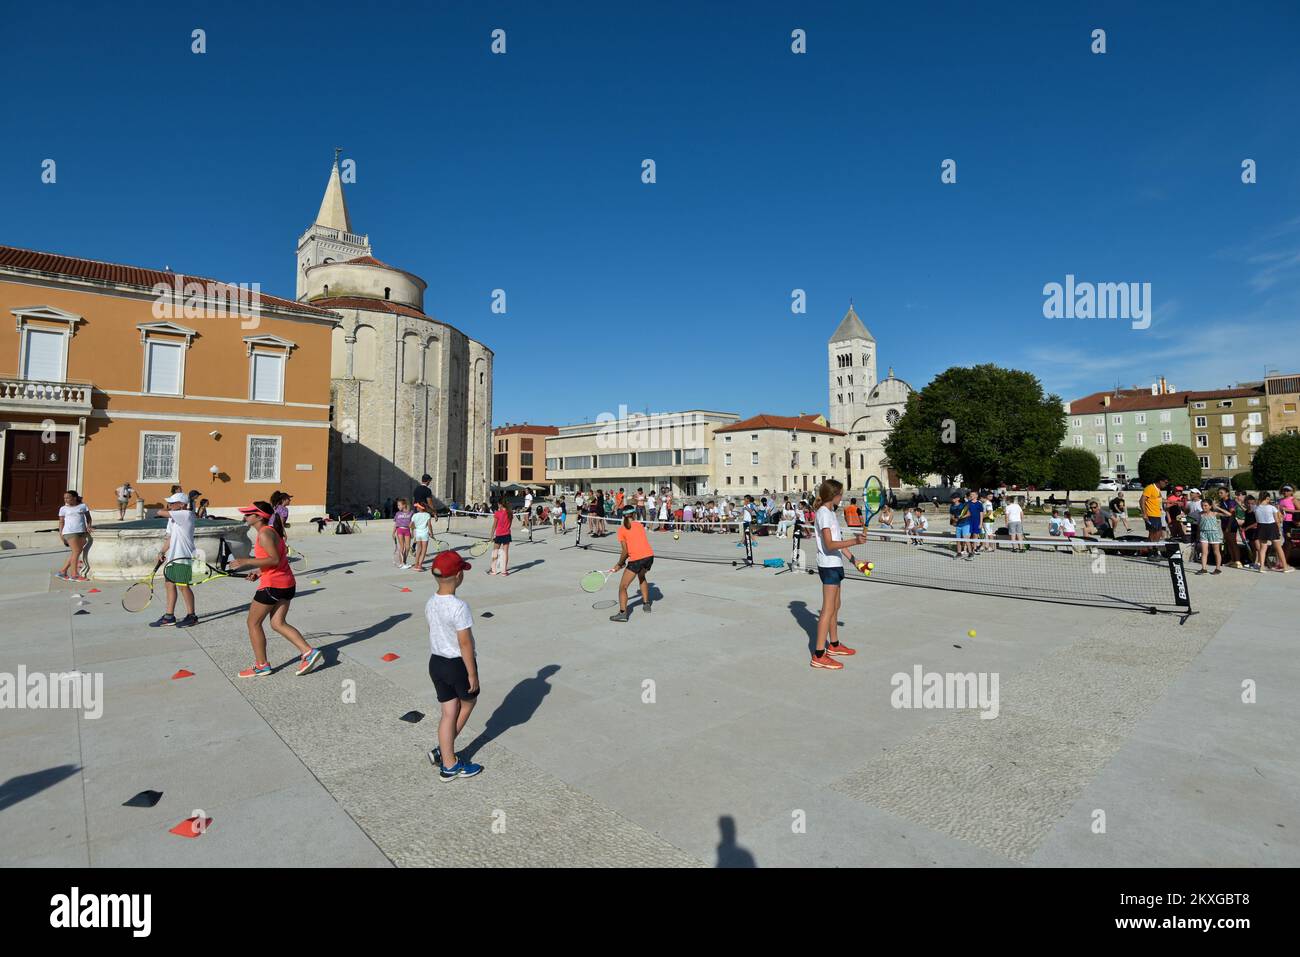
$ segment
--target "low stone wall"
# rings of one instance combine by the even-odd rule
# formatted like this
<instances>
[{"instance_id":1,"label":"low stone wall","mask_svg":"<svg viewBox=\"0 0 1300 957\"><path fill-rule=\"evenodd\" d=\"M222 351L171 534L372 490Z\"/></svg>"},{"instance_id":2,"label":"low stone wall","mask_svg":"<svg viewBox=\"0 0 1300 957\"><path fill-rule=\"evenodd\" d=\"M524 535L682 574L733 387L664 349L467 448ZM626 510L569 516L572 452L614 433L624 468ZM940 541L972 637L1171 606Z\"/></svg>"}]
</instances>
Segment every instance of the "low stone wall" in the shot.
<instances>
[{"instance_id":1,"label":"low stone wall","mask_svg":"<svg viewBox=\"0 0 1300 957\"><path fill-rule=\"evenodd\" d=\"M95 527L89 558L92 579L98 581L132 581L147 577L166 543L164 519ZM208 561L215 562L222 539L229 545L232 557L248 557L251 552L251 542L247 525L235 522L200 522L195 531L196 547ZM59 545L59 537L51 535L51 544Z\"/></svg>"}]
</instances>

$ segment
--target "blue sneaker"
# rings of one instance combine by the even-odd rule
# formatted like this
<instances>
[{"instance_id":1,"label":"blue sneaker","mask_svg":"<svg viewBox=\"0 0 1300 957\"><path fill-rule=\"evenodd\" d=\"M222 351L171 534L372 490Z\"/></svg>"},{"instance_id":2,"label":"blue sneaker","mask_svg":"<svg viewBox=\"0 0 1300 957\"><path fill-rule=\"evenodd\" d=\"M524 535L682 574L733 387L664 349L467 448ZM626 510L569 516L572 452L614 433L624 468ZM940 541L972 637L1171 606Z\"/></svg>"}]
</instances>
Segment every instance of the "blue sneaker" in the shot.
<instances>
[{"instance_id":1,"label":"blue sneaker","mask_svg":"<svg viewBox=\"0 0 1300 957\"><path fill-rule=\"evenodd\" d=\"M149 623L149 627L157 627L172 626L176 625L177 620L173 614L164 614L158 619Z\"/></svg>"},{"instance_id":2,"label":"blue sneaker","mask_svg":"<svg viewBox=\"0 0 1300 957\"><path fill-rule=\"evenodd\" d=\"M449 768L439 766L439 776L441 781L448 782L459 777L472 777L482 772L483 766L458 759L456 764Z\"/></svg>"},{"instance_id":3,"label":"blue sneaker","mask_svg":"<svg viewBox=\"0 0 1300 957\"><path fill-rule=\"evenodd\" d=\"M313 649L307 654L302 656L298 667L296 671L296 675L301 676L307 674L313 670L324 661L323 653L318 649Z\"/></svg>"},{"instance_id":4,"label":"blue sneaker","mask_svg":"<svg viewBox=\"0 0 1300 957\"><path fill-rule=\"evenodd\" d=\"M198 624L200 622L196 614L187 614L185 617L175 622L176 627L181 628L192 627Z\"/></svg>"}]
</instances>

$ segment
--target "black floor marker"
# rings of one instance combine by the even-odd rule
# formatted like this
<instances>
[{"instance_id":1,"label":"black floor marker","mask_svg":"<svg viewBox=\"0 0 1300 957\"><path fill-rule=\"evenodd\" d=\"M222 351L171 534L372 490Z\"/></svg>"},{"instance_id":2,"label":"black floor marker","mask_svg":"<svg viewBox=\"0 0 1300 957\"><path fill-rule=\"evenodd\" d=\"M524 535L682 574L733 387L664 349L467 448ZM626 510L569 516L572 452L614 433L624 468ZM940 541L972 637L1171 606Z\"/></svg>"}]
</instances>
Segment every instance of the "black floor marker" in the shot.
<instances>
[{"instance_id":1,"label":"black floor marker","mask_svg":"<svg viewBox=\"0 0 1300 957\"><path fill-rule=\"evenodd\" d=\"M138 793L127 801L123 803L123 807L152 808L158 803L163 795L163 792L152 790L145 790Z\"/></svg>"},{"instance_id":2,"label":"black floor marker","mask_svg":"<svg viewBox=\"0 0 1300 957\"><path fill-rule=\"evenodd\" d=\"M416 710L412 710L402 715L400 720L413 724L421 721L425 716L423 713Z\"/></svg>"}]
</instances>

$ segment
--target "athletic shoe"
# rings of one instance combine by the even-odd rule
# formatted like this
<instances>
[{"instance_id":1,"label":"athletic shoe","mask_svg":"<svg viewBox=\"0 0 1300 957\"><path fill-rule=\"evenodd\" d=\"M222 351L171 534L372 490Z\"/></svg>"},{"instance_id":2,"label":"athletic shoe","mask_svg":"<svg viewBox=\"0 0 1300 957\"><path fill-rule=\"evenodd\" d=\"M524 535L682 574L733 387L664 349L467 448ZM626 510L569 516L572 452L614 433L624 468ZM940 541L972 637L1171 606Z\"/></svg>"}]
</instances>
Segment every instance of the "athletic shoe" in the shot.
<instances>
[{"instance_id":1,"label":"athletic shoe","mask_svg":"<svg viewBox=\"0 0 1300 957\"><path fill-rule=\"evenodd\" d=\"M77 582L82 583L87 583L91 581L90 578L78 575L79 576L71 576L68 580Z\"/></svg>"},{"instance_id":2,"label":"athletic shoe","mask_svg":"<svg viewBox=\"0 0 1300 957\"><path fill-rule=\"evenodd\" d=\"M173 626L178 622L174 615L168 614L164 614L158 619L149 623L149 627L158 627Z\"/></svg>"},{"instance_id":3,"label":"athletic shoe","mask_svg":"<svg viewBox=\"0 0 1300 957\"><path fill-rule=\"evenodd\" d=\"M457 763L450 768L444 767L439 767L439 777L441 781L448 782L459 777L473 777L480 773L484 768L480 765L458 759Z\"/></svg>"},{"instance_id":4,"label":"athletic shoe","mask_svg":"<svg viewBox=\"0 0 1300 957\"><path fill-rule=\"evenodd\" d=\"M1291 573L1294 569L1290 567L1285 568L1280 568L1274 569L1278 572L1284 574Z\"/></svg>"},{"instance_id":5,"label":"athletic shoe","mask_svg":"<svg viewBox=\"0 0 1300 957\"><path fill-rule=\"evenodd\" d=\"M257 664L238 673L238 676L242 678L251 678L271 675L273 672L269 663L264 663L259 665Z\"/></svg>"},{"instance_id":6,"label":"athletic shoe","mask_svg":"<svg viewBox=\"0 0 1300 957\"><path fill-rule=\"evenodd\" d=\"M436 746L426 754L432 765L436 768L441 769L441 751L440 746Z\"/></svg>"},{"instance_id":7,"label":"athletic shoe","mask_svg":"<svg viewBox=\"0 0 1300 957\"><path fill-rule=\"evenodd\" d=\"M67 581L72 579L67 575L60 571L60 572L55 573L55 577L60 580Z\"/></svg>"},{"instance_id":8,"label":"athletic shoe","mask_svg":"<svg viewBox=\"0 0 1300 957\"><path fill-rule=\"evenodd\" d=\"M828 643L826 650L826 654L837 656L851 656L856 654L856 650L847 646L842 643L838 645Z\"/></svg>"},{"instance_id":9,"label":"athletic shoe","mask_svg":"<svg viewBox=\"0 0 1300 957\"><path fill-rule=\"evenodd\" d=\"M1205 575L1207 574L1207 570L1205 569L1200 569L1195 572L1196 575Z\"/></svg>"},{"instance_id":10,"label":"athletic shoe","mask_svg":"<svg viewBox=\"0 0 1300 957\"><path fill-rule=\"evenodd\" d=\"M832 670L843 670L843 665L828 654L824 654L822 657L812 656L810 661L811 667Z\"/></svg>"},{"instance_id":11,"label":"athletic shoe","mask_svg":"<svg viewBox=\"0 0 1300 957\"><path fill-rule=\"evenodd\" d=\"M967 552L965 556L965 559L969 561L972 560L974 556L973 553Z\"/></svg>"},{"instance_id":12,"label":"athletic shoe","mask_svg":"<svg viewBox=\"0 0 1300 957\"><path fill-rule=\"evenodd\" d=\"M296 671L297 676L301 676L310 672L323 662L324 658L323 653L318 649L313 649L309 652L301 657L300 664Z\"/></svg>"},{"instance_id":13,"label":"athletic shoe","mask_svg":"<svg viewBox=\"0 0 1300 957\"><path fill-rule=\"evenodd\" d=\"M627 622L629 619L629 613L625 611L621 611L611 616L609 620L616 622Z\"/></svg>"},{"instance_id":14,"label":"athletic shoe","mask_svg":"<svg viewBox=\"0 0 1300 957\"><path fill-rule=\"evenodd\" d=\"M1264 573L1264 569L1258 564L1254 564L1250 566L1252 570L1260 573Z\"/></svg>"},{"instance_id":15,"label":"athletic shoe","mask_svg":"<svg viewBox=\"0 0 1300 957\"><path fill-rule=\"evenodd\" d=\"M175 623L177 628L192 627L198 624L200 622L196 614L191 613Z\"/></svg>"},{"instance_id":16,"label":"athletic shoe","mask_svg":"<svg viewBox=\"0 0 1300 957\"><path fill-rule=\"evenodd\" d=\"M650 613L652 610L652 603L647 602L642 605L644 613Z\"/></svg>"}]
</instances>

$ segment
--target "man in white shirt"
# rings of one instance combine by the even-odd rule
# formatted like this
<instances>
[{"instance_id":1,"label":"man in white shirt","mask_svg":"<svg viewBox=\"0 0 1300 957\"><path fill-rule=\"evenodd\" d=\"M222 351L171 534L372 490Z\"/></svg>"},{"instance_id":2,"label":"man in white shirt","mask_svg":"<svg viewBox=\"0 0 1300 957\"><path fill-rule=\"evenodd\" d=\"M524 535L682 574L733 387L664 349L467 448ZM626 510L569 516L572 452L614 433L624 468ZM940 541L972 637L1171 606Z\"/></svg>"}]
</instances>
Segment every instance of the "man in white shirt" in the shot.
<instances>
[{"instance_id":1,"label":"man in white shirt","mask_svg":"<svg viewBox=\"0 0 1300 957\"><path fill-rule=\"evenodd\" d=\"M656 503L656 497L653 490L646 496L645 505L649 523L649 527L653 528L657 518Z\"/></svg>"},{"instance_id":2,"label":"man in white shirt","mask_svg":"<svg viewBox=\"0 0 1300 957\"><path fill-rule=\"evenodd\" d=\"M179 559L190 559L196 556L194 535L196 516L188 507L188 497L181 491L168 496L165 503L168 515L166 546L158 554L158 561L164 563ZM150 627L193 627L199 620L195 611L195 598L191 587L174 583L165 579L166 611L159 619L150 623ZM187 611L186 616L178 621L174 615L178 593L182 591Z\"/></svg>"},{"instance_id":3,"label":"man in white shirt","mask_svg":"<svg viewBox=\"0 0 1300 957\"><path fill-rule=\"evenodd\" d=\"M524 501L524 516L523 523L526 527L532 525L532 514L533 496L531 491L526 491Z\"/></svg>"},{"instance_id":4,"label":"man in white shirt","mask_svg":"<svg viewBox=\"0 0 1300 957\"><path fill-rule=\"evenodd\" d=\"M128 480L115 489L115 493L119 512L119 521L125 521L125 513L135 492Z\"/></svg>"},{"instance_id":5,"label":"man in white shirt","mask_svg":"<svg viewBox=\"0 0 1300 957\"><path fill-rule=\"evenodd\" d=\"M1018 551L1023 550L1023 509L1020 499L1016 498L1007 502L1005 506L1005 513L1008 524L1009 538L1012 544L1012 551Z\"/></svg>"}]
</instances>

